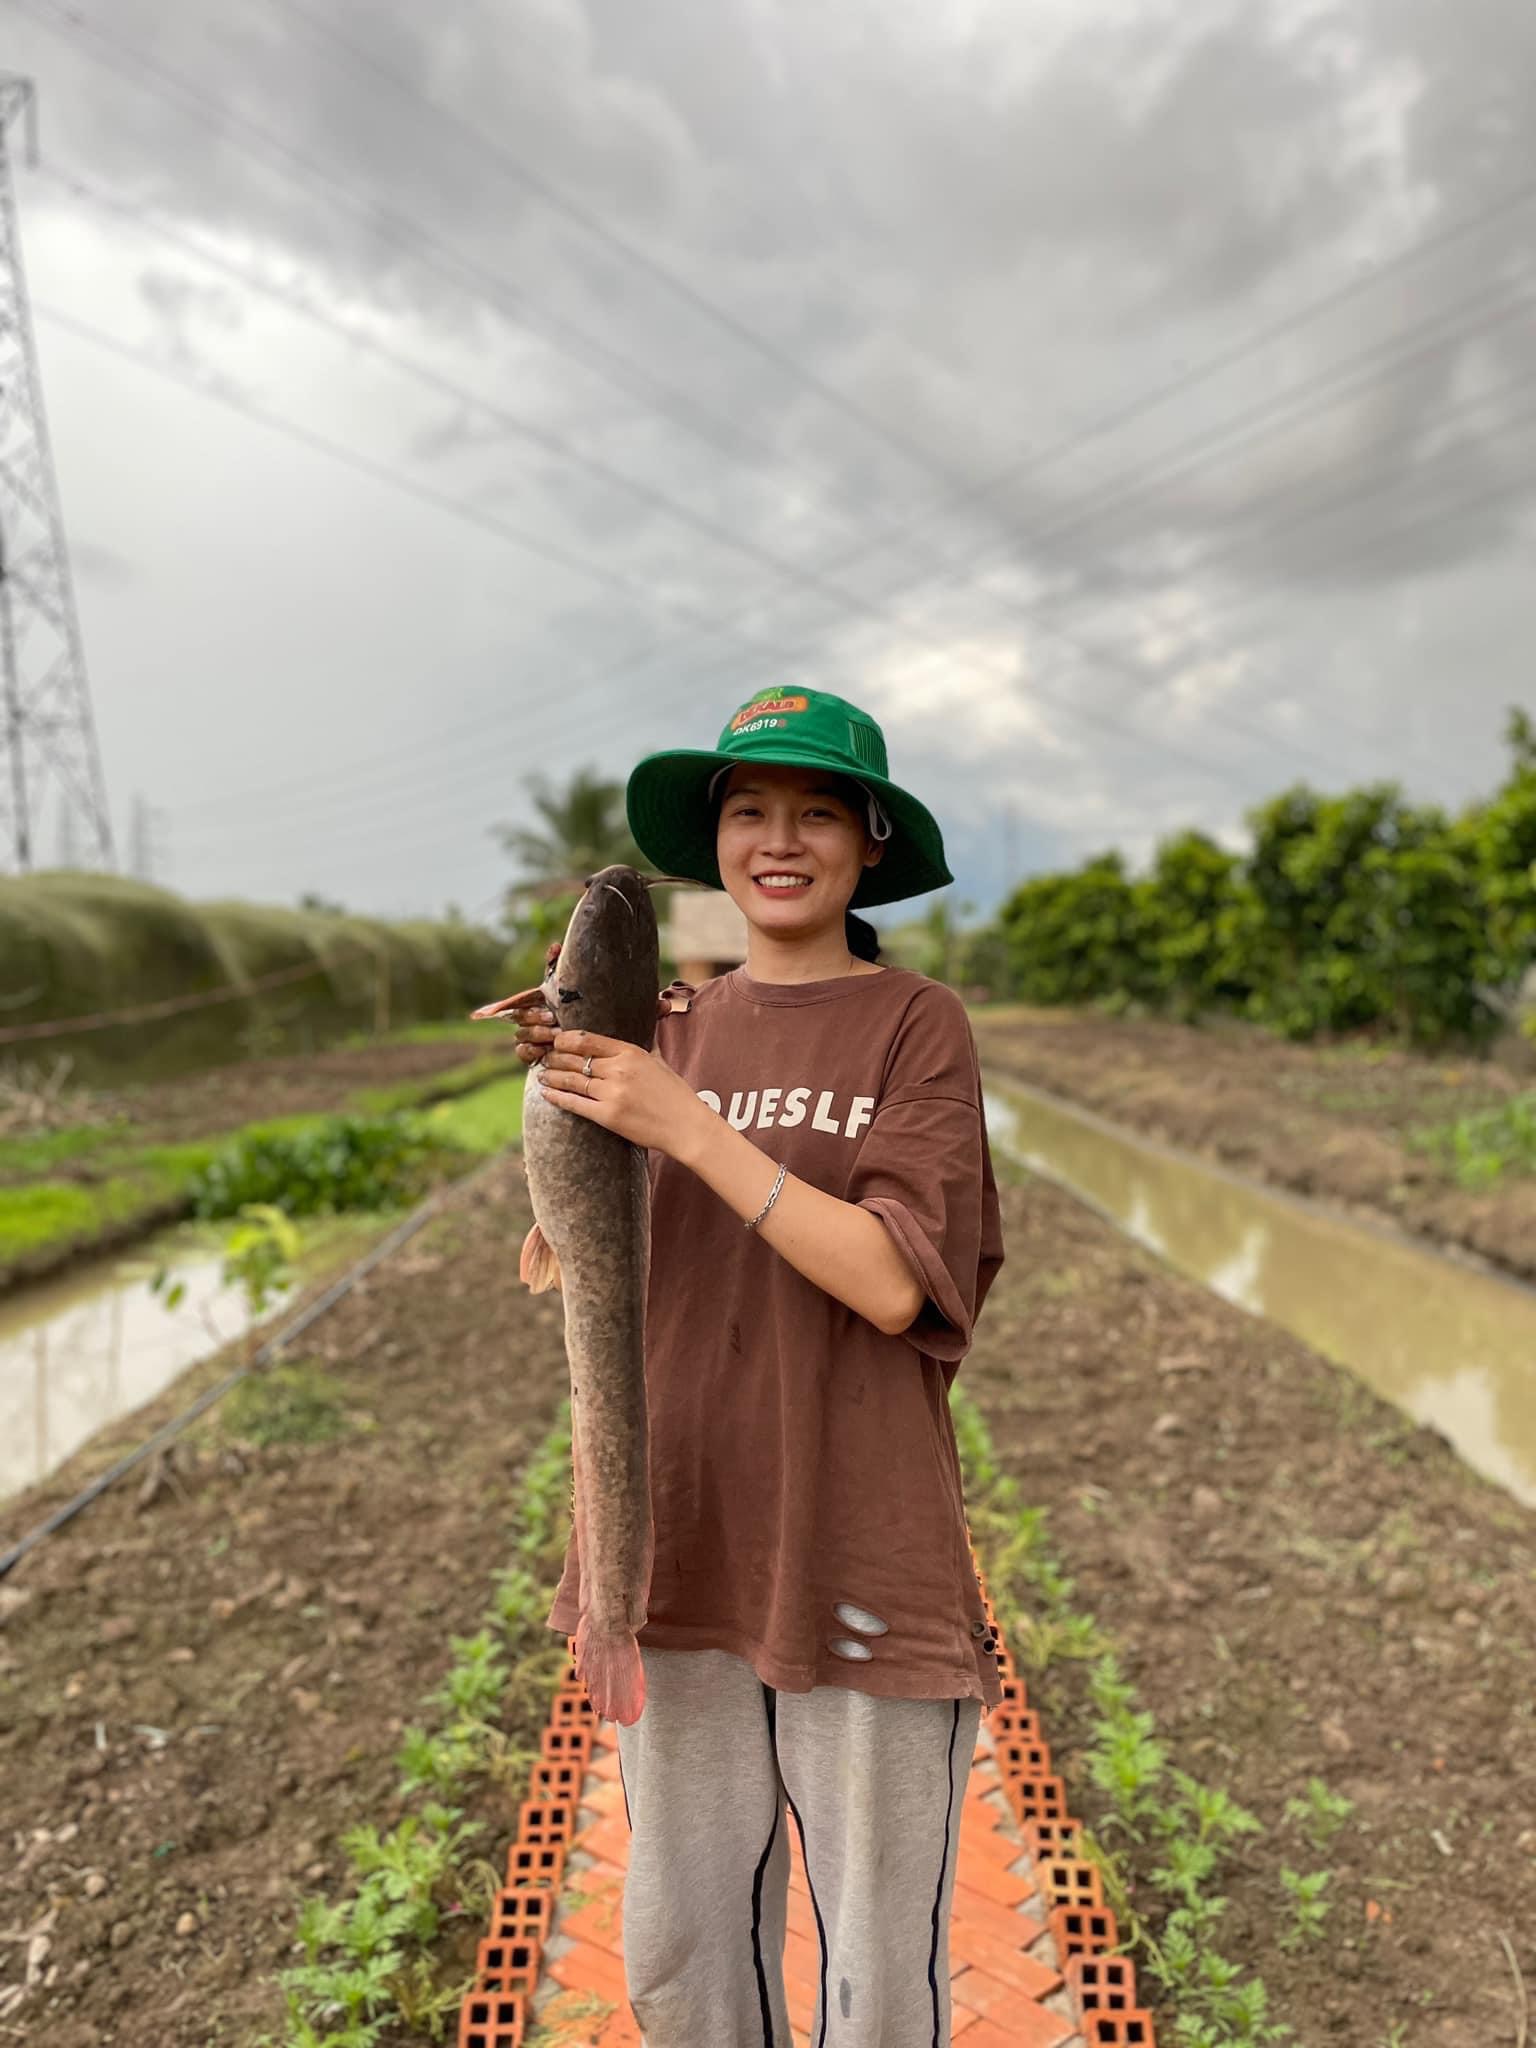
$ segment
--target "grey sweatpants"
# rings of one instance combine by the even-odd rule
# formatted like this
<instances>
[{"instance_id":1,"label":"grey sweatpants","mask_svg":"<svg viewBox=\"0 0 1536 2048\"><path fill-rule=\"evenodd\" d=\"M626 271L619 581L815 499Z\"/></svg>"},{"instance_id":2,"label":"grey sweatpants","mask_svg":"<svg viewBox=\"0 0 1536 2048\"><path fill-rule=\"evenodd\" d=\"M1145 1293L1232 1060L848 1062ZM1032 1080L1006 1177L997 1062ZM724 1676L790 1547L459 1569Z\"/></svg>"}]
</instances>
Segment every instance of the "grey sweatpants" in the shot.
<instances>
[{"instance_id":1,"label":"grey sweatpants","mask_svg":"<svg viewBox=\"0 0 1536 2048\"><path fill-rule=\"evenodd\" d=\"M645 1651L647 1703L638 1724L617 1731L632 1838L623 1909L625 1977L647 2048L791 2048L783 1973L791 1822L799 1829L818 1938L820 1991L810 2037L812 2048L948 2048L950 2033L948 1929L963 1798L979 1725L979 1700L886 1700L831 1686L797 1694L767 1689L745 1662L722 1651Z\"/></svg>"}]
</instances>

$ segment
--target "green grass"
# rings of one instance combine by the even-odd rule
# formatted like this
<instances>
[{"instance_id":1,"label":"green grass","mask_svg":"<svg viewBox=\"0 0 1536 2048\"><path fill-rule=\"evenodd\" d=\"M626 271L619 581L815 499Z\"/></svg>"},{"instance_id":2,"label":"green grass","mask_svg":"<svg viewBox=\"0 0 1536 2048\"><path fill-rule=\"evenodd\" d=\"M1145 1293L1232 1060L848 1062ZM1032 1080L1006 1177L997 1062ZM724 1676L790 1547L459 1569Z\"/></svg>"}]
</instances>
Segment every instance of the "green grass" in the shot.
<instances>
[{"instance_id":1,"label":"green grass","mask_svg":"<svg viewBox=\"0 0 1536 2048\"><path fill-rule=\"evenodd\" d=\"M46 1180L19 1187L0 1187L0 1273L48 1253L49 1261L141 1222L146 1226L181 1198L191 1174L204 1164L212 1148L204 1145L150 1148L135 1169L92 1183Z\"/></svg>"},{"instance_id":2,"label":"green grass","mask_svg":"<svg viewBox=\"0 0 1536 2048\"><path fill-rule=\"evenodd\" d=\"M265 1368L240 1382L226 1397L220 1409L219 1426L223 1436L248 1441L262 1447L283 1444L316 1444L334 1440L354 1427L347 1414L342 1386L313 1362L301 1359Z\"/></svg>"},{"instance_id":3,"label":"green grass","mask_svg":"<svg viewBox=\"0 0 1536 2048\"><path fill-rule=\"evenodd\" d=\"M420 1113L419 1121L437 1143L478 1154L493 1153L521 1140L524 1076L520 1074L500 1080L463 1099L441 1102Z\"/></svg>"},{"instance_id":4,"label":"green grass","mask_svg":"<svg viewBox=\"0 0 1536 2048\"><path fill-rule=\"evenodd\" d=\"M1465 1115L1446 1125L1423 1128L1412 1133L1410 1140L1417 1148L1432 1154L1450 1169L1460 1186L1475 1191L1487 1189L1509 1175L1536 1174L1536 1091L1527 1091L1494 1108Z\"/></svg>"},{"instance_id":5,"label":"green grass","mask_svg":"<svg viewBox=\"0 0 1536 2048\"><path fill-rule=\"evenodd\" d=\"M0 1137L0 1174L45 1175L62 1164L86 1157L96 1167L117 1165L132 1169L149 1161L157 1148L145 1148L129 1123L105 1124L85 1123L54 1131ZM386 1115L434 1098L470 1092L507 1073L506 1056L483 1052L480 1057L452 1068L385 1087L356 1090L343 1099L342 1111L366 1115ZM243 1127L240 1134L291 1135L325 1121L327 1113L311 1112L264 1120ZM451 1043L451 1034L443 1031L440 1038Z\"/></svg>"},{"instance_id":6,"label":"green grass","mask_svg":"<svg viewBox=\"0 0 1536 2048\"><path fill-rule=\"evenodd\" d=\"M112 1125L83 1124L63 1130L0 1138L0 1172L34 1175L47 1173L56 1166L87 1154L97 1158L126 1149L122 1130Z\"/></svg>"},{"instance_id":7,"label":"green grass","mask_svg":"<svg viewBox=\"0 0 1536 2048\"><path fill-rule=\"evenodd\" d=\"M0 1187L0 1286L13 1272L43 1271L78 1250L141 1225L147 1230L169 1208L190 1202L193 1182L224 1147L244 1138L295 1137L332 1121L334 1112L312 1112L262 1120L212 1139L169 1145L135 1145L107 1126L79 1126L71 1130L0 1142L0 1169L18 1160L34 1175L89 1151L94 1166L110 1169L105 1178L90 1182L34 1177L24 1184ZM524 1073L507 1074L505 1056L485 1055L461 1066L384 1089L357 1091L346 1099L341 1114L413 1112L436 1148L474 1155L490 1154L520 1139ZM417 1111L414 1105L446 1091L447 1099Z\"/></svg>"},{"instance_id":8,"label":"green grass","mask_svg":"<svg viewBox=\"0 0 1536 2048\"><path fill-rule=\"evenodd\" d=\"M390 1086L357 1091L347 1098L347 1109L363 1115L385 1115L439 1099L443 1100L477 1091L509 1074L506 1054L488 1053L473 1061L432 1075L417 1077Z\"/></svg>"},{"instance_id":9,"label":"green grass","mask_svg":"<svg viewBox=\"0 0 1536 2048\"><path fill-rule=\"evenodd\" d=\"M165 1168L177 1174L206 1162L221 1141L213 1138L170 1144L143 1144L129 1128L101 1125L81 1125L54 1132L0 1140L0 1172L17 1172L28 1176L45 1175L62 1164L85 1157L96 1171L116 1168L129 1175ZM326 1120L322 1114L314 1113L267 1120L244 1129L285 1136Z\"/></svg>"}]
</instances>

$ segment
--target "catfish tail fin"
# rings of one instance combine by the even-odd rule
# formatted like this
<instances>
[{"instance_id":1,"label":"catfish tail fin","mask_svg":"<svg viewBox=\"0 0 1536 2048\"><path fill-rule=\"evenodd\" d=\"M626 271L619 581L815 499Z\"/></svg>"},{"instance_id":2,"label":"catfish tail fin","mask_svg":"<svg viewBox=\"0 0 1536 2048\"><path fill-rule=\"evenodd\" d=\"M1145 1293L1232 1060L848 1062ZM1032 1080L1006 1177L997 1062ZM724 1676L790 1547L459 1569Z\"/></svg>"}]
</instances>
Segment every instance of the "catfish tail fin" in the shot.
<instances>
[{"instance_id":1,"label":"catfish tail fin","mask_svg":"<svg viewBox=\"0 0 1536 2048\"><path fill-rule=\"evenodd\" d=\"M639 1720L645 1702L646 1690L644 1668L635 1634L627 1630L616 1634L595 1632L584 1615L578 1624L575 1653L577 1669L587 1689L597 1718L613 1720L627 1727Z\"/></svg>"}]
</instances>

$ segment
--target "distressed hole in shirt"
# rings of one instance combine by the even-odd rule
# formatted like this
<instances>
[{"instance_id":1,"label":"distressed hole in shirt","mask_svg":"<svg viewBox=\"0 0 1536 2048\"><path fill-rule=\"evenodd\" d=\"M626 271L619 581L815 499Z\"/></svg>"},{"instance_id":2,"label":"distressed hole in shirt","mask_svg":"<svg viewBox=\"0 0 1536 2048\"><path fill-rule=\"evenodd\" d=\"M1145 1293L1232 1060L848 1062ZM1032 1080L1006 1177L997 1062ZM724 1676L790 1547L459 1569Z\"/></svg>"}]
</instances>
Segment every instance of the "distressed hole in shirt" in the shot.
<instances>
[{"instance_id":1,"label":"distressed hole in shirt","mask_svg":"<svg viewBox=\"0 0 1536 2048\"><path fill-rule=\"evenodd\" d=\"M871 1661L874 1653L868 1644L849 1638L836 1638L831 1641L830 1647L834 1654L848 1661Z\"/></svg>"},{"instance_id":2,"label":"distressed hole in shirt","mask_svg":"<svg viewBox=\"0 0 1536 2048\"><path fill-rule=\"evenodd\" d=\"M888 1632L889 1625L882 1618L870 1611L848 1602L839 1602L834 1605L833 1612L837 1619L843 1626L863 1635L879 1636Z\"/></svg>"}]
</instances>

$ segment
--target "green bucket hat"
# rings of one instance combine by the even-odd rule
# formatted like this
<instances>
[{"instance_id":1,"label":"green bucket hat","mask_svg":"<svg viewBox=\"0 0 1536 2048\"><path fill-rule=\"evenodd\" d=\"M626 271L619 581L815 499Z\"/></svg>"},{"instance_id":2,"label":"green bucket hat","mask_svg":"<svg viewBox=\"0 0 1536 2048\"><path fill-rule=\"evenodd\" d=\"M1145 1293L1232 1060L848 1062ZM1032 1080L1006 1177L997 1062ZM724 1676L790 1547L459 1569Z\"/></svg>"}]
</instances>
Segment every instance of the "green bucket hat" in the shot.
<instances>
[{"instance_id":1,"label":"green bucket hat","mask_svg":"<svg viewBox=\"0 0 1536 2048\"><path fill-rule=\"evenodd\" d=\"M714 750L673 750L644 756L628 779L626 801L628 824L637 846L661 871L721 887L709 788L721 768L750 761L825 769L858 782L875 798L891 825L882 861L864 871L850 901L853 907L871 906L919 895L951 883L939 827L925 806L889 779L886 743L877 721L849 701L824 691L776 686L757 692L730 717Z\"/></svg>"}]
</instances>

